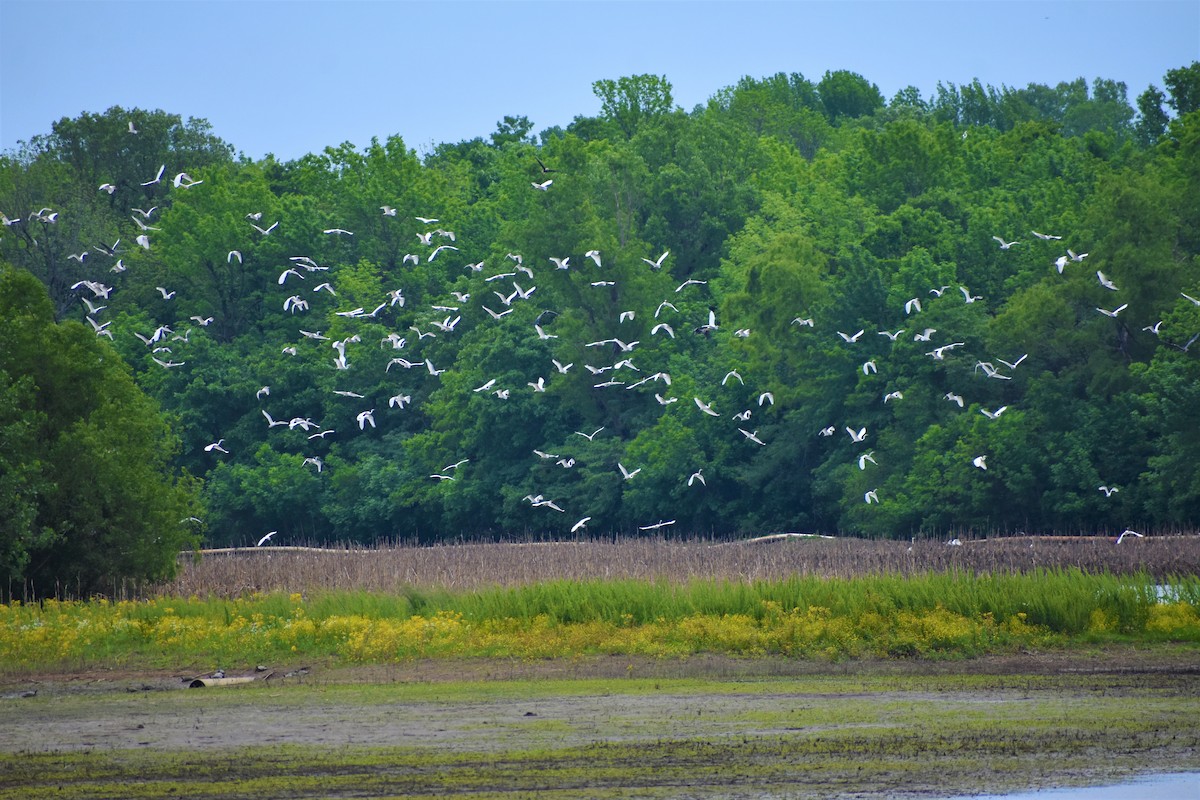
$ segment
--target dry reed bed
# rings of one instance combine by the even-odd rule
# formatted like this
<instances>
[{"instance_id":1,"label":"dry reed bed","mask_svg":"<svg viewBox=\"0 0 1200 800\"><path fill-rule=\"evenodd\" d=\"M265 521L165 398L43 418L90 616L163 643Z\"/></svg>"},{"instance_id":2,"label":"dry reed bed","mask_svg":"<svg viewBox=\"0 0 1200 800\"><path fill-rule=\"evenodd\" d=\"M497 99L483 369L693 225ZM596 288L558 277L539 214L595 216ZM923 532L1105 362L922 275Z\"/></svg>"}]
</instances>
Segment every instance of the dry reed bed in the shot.
<instances>
[{"instance_id":1,"label":"dry reed bed","mask_svg":"<svg viewBox=\"0 0 1200 800\"><path fill-rule=\"evenodd\" d=\"M629 579L683 583L692 580L766 581L798 575L845 578L881 574L917 575L932 572L1020 573L1033 570L1078 568L1084 572L1126 574L1143 572L1159 579L1200 574L1200 535L1135 539L1116 544L1108 537L1024 537L967 541L960 547L937 542L906 542L853 539L770 539L765 541L721 543L650 538L613 541L472 543L376 548L245 548L182 556L176 579L148 591L151 596L235 597L255 592L290 592L345 591L394 592L409 588L460 591L561 580Z\"/></svg>"}]
</instances>

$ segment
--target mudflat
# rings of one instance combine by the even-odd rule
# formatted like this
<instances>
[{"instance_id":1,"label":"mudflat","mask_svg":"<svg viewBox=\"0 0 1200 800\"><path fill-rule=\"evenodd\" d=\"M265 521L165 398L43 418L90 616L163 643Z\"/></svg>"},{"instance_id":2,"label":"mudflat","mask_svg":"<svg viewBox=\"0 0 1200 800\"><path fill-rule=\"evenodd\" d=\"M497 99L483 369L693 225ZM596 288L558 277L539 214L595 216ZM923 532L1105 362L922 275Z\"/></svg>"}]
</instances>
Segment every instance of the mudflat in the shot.
<instances>
[{"instance_id":1,"label":"mudflat","mask_svg":"<svg viewBox=\"0 0 1200 800\"><path fill-rule=\"evenodd\" d=\"M442 797L468 793L473 797L935 797L963 793L1119 781L1137 774L1200 769L1200 651L1193 647L1105 647L1101 649L1012 654L951 662L900 660L837 663L702 656L679 659L596 657L529 662L497 660L427 661L378 666L293 665L244 674L256 680L233 686L185 689L193 675L110 671L0 677L0 797Z\"/></svg>"}]
</instances>

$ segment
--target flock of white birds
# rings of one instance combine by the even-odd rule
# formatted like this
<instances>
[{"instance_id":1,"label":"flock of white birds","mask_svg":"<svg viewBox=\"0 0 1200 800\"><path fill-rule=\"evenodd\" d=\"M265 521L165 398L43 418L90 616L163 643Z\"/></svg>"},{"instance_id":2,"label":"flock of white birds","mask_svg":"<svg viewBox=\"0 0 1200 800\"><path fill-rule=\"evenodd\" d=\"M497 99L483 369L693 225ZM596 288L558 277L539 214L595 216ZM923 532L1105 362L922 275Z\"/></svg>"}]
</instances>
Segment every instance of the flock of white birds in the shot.
<instances>
[{"instance_id":1,"label":"flock of white birds","mask_svg":"<svg viewBox=\"0 0 1200 800\"><path fill-rule=\"evenodd\" d=\"M413 355L424 339L453 335L463 316L475 307L488 315L482 321L499 321L511 314L516 303L528 301L537 289L534 272L520 253L508 253L504 268L489 270L484 262L464 264L469 276L480 278L474 305L469 305L475 292L453 292L451 297L431 304L429 319L405 333L391 332L379 344L402 352L388 362L386 369L422 370L432 379L444 373L430 358ZM607 363L582 363L580 367L591 373L595 390L652 388L655 401L664 408L680 400L670 394L671 376L663 370L645 372L633 362L640 341L615 335L583 344L576 357L582 362L608 353ZM331 268L308 256L292 256L276 281L286 295L280 306L289 314L305 314L320 295L337 298L336 286L321 276ZM423 229L415 232L419 252L405 254L402 264L415 264L458 252L455 232L439 226L438 218L416 216ZM350 370L352 350L363 343L358 333L335 341L318 330L297 329L301 339L282 348L282 355L296 356L303 342L328 343L333 370ZM639 317L654 316L648 335L675 338L679 311L668 296L654 309L620 309L613 323L617 331ZM179 333L161 324L151 332L133 334L151 350L153 361L166 370L187 366L172 353L178 343L187 344L190 331ZM114 337L109 324L97 319L114 289L100 280L86 279L70 287L81 292L87 320L98 336ZM555 270L586 269L594 273L593 287L612 287L616 282L606 279L601 251L591 248L572 266L572 255L545 257ZM774 393L764 390L757 397L758 409L746 408L731 415L735 427L748 445L769 446L749 423L755 412L774 404ZM302 429L311 441L338 433L305 416L276 420L265 407L260 409L268 428ZM523 387L503 386L493 377L471 391L505 401L516 391L546 392L547 376L540 375ZM371 311L359 306L333 312L346 319L374 319L386 308L405 305L404 289L392 289ZM974 371L985 379L1007 381L1028 355L1024 354L1010 360L977 361ZM151 234L161 230L152 223L156 208L131 210L139 248L151 249ZM24 217L2 217L5 227L36 220L51 226L59 221L59 212L44 207ZM279 220L264 225L261 212L247 212L247 236L267 237L278 229ZM375 428L380 402L365 402L355 418L360 433ZM686 324L694 335L708 336L721 328L711 306L706 319ZM429 477L440 482L454 483L469 459L459 458ZM540 341L559 338L548 330L556 312L543 310L532 327ZM125 270L118 242L97 248L94 254L116 259L108 270L117 275ZM575 456L535 450L533 455L565 470L578 464ZM1068 250L1051 262L1060 274L1070 265L1083 262L1089 255ZM385 399L389 412L400 413L412 404L412 395L401 391ZM942 362L966 343L955 341L933 347L925 355ZM205 182L180 171L170 182L174 189L191 191ZM532 492L524 498L531 506L566 513L554 500ZM727 415L703 397L691 398L700 413L717 419ZM914 320L923 312L921 297L913 297L904 304L905 316ZM551 358L546 373L566 375L576 364ZM855 444L866 444L868 429L846 425L844 430ZM861 329L853 333L835 332L848 348L858 344L867 331ZM918 327L912 341L932 343L937 329ZM872 450L855 456L860 471L877 464ZM641 469L615 464L622 481L634 480ZM650 270L662 270L670 251L643 262ZM676 287L675 294L704 286L705 281L690 278ZM1119 296L1120 289L1101 271L1095 273L1100 285ZM229 455L222 438L203 447L207 453ZM688 487L704 487L702 468L684 478ZM1115 318L1128 307L1122 303L1112 308L1096 307L1098 313ZM675 520L661 520L638 527L646 532L670 526ZM894 344L908 329L876 331ZM317 455L305 457L304 464L322 472L324 461ZM860 365L864 374L878 374L878 362L871 358ZM816 330L813 318L795 317L791 325ZM903 392L896 390L882 396L882 403L903 402ZM957 286L967 304L983 300L964 286ZM327 236L354 236L351 230L337 227L322 230ZM167 287L157 287L164 303L174 301L177 293ZM1061 240L1061 236L1030 231L1039 241L1049 243ZM971 459L973 467L988 470L986 452ZM143 187L159 184L167 170L164 164ZM353 400L373 400L355 392L335 389L337 394ZM964 397L948 392L943 399L965 409ZM255 394L259 403L270 400L270 386L262 386ZM1008 407L981 410L982 414L995 421ZM68 256L80 264L91 263L88 250ZM385 204L378 207L383 217L396 218L396 208ZM720 383L744 382L738 371L730 371ZM584 529L592 517L582 516L570 529L573 533ZM952 286L930 287L931 297L940 299ZM880 503L877 488L863 495L866 504ZM550 191L553 179L532 183L533 190ZM1022 243L993 237L1002 251ZM208 327L214 317L191 316L197 326ZM590 442L606 430L602 427L590 433L575 432ZM241 251L230 249L226 261L242 263ZM835 436L837 426L826 425L816 435ZM1101 485L1097 489L1110 497L1120 487ZM98 189L112 194L116 187L106 182ZM738 329L733 335L748 338L750 329ZM257 542L263 546L275 534L274 530ZM1158 324L1143 329L1157 335ZM542 173L554 172L539 161ZM1182 295L1200 307L1200 300Z\"/></svg>"}]
</instances>

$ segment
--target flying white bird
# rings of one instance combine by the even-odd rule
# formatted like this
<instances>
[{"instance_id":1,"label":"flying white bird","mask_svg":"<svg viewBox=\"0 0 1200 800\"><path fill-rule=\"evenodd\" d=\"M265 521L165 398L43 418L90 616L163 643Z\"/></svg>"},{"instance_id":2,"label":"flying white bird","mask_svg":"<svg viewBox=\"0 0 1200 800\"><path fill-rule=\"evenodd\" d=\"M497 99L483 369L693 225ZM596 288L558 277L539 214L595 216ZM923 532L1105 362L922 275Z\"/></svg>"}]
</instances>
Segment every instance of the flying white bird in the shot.
<instances>
[{"instance_id":1,"label":"flying white bird","mask_svg":"<svg viewBox=\"0 0 1200 800\"><path fill-rule=\"evenodd\" d=\"M271 428L278 426L290 426L288 421L278 420L280 421L274 420L272 416L264 409L259 409L267 421L268 423L268 427Z\"/></svg>"},{"instance_id":2,"label":"flying white bird","mask_svg":"<svg viewBox=\"0 0 1200 800\"><path fill-rule=\"evenodd\" d=\"M669 250L662 253L656 260L651 260L647 258L642 258L643 262L647 264L656 270L661 268L665 259L669 254Z\"/></svg>"},{"instance_id":3,"label":"flying white bird","mask_svg":"<svg viewBox=\"0 0 1200 800\"><path fill-rule=\"evenodd\" d=\"M601 258L600 251L593 249L585 253L584 257L592 259L597 267L601 267Z\"/></svg>"},{"instance_id":4,"label":"flying white bird","mask_svg":"<svg viewBox=\"0 0 1200 800\"><path fill-rule=\"evenodd\" d=\"M113 339L113 333L106 328L111 324L111 321L99 323L90 316L85 317L93 328L97 336L107 336L108 338Z\"/></svg>"},{"instance_id":5,"label":"flying white bird","mask_svg":"<svg viewBox=\"0 0 1200 800\"><path fill-rule=\"evenodd\" d=\"M1096 310L1105 315L1113 318L1117 317L1120 312L1127 308L1128 304L1123 304L1110 311L1102 308L1097 307Z\"/></svg>"},{"instance_id":6,"label":"flying white bird","mask_svg":"<svg viewBox=\"0 0 1200 800\"><path fill-rule=\"evenodd\" d=\"M964 399L959 395L952 393L947 393L944 397L944 399L957 403L960 408L964 407Z\"/></svg>"},{"instance_id":7,"label":"flying white bird","mask_svg":"<svg viewBox=\"0 0 1200 800\"><path fill-rule=\"evenodd\" d=\"M575 434L582 436L590 441L593 441L595 436L600 432L605 429L604 425L591 433L590 435L576 430Z\"/></svg>"},{"instance_id":8,"label":"flying white bird","mask_svg":"<svg viewBox=\"0 0 1200 800\"><path fill-rule=\"evenodd\" d=\"M203 180L197 181L185 172L181 172L176 175L173 180L173 186L176 188L180 188L187 189L204 182Z\"/></svg>"},{"instance_id":9,"label":"flying white bird","mask_svg":"<svg viewBox=\"0 0 1200 800\"><path fill-rule=\"evenodd\" d=\"M837 331L838 335L846 342L855 344L865 331L861 328L858 332L852 335L839 331Z\"/></svg>"},{"instance_id":10,"label":"flying white bird","mask_svg":"<svg viewBox=\"0 0 1200 800\"><path fill-rule=\"evenodd\" d=\"M586 527L586 523L593 518L589 516L585 516L576 522L570 529L570 533L575 533L581 530Z\"/></svg>"},{"instance_id":11,"label":"flying white bird","mask_svg":"<svg viewBox=\"0 0 1200 800\"><path fill-rule=\"evenodd\" d=\"M1111 497L1112 494L1119 492L1119 488L1115 486L1110 487L1105 485L1099 485L1098 490L1104 493L1106 497Z\"/></svg>"},{"instance_id":12,"label":"flying white bird","mask_svg":"<svg viewBox=\"0 0 1200 800\"><path fill-rule=\"evenodd\" d=\"M864 494L864 500L867 504L876 503L880 502L875 490L870 490Z\"/></svg>"},{"instance_id":13,"label":"flying white bird","mask_svg":"<svg viewBox=\"0 0 1200 800\"><path fill-rule=\"evenodd\" d=\"M357 415L356 419L359 425L360 430L365 429L365 425L369 422L372 428L375 428L376 426L373 416L374 409L361 412Z\"/></svg>"},{"instance_id":14,"label":"flying white bird","mask_svg":"<svg viewBox=\"0 0 1200 800\"><path fill-rule=\"evenodd\" d=\"M532 187L538 190L547 191L549 187L554 183L553 179L549 179L541 183L531 182Z\"/></svg>"},{"instance_id":15,"label":"flying white bird","mask_svg":"<svg viewBox=\"0 0 1200 800\"><path fill-rule=\"evenodd\" d=\"M737 429L745 436L747 440L762 446L765 446L766 443L761 440L757 437L757 430L751 432L741 428Z\"/></svg>"},{"instance_id":16,"label":"flying white bird","mask_svg":"<svg viewBox=\"0 0 1200 800\"><path fill-rule=\"evenodd\" d=\"M846 431L851 437L853 442L857 443L865 440L867 433L867 428L863 427L856 431L850 427L846 427Z\"/></svg>"},{"instance_id":17,"label":"flying white bird","mask_svg":"<svg viewBox=\"0 0 1200 800\"><path fill-rule=\"evenodd\" d=\"M1125 529L1119 536L1116 541L1117 544L1120 544L1125 537L1130 536L1128 537L1144 538L1142 534L1129 529Z\"/></svg>"},{"instance_id":18,"label":"flying white bird","mask_svg":"<svg viewBox=\"0 0 1200 800\"><path fill-rule=\"evenodd\" d=\"M1012 362L1008 362L1002 359L998 359L996 360L1008 367L1010 369L1014 369L1020 364L1027 358L1028 354L1024 354Z\"/></svg>"},{"instance_id":19,"label":"flying white bird","mask_svg":"<svg viewBox=\"0 0 1200 800\"><path fill-rule=\"evenodd\" d=\"M976 457L972 460L972 464L976 467L982 470L987 470L986 460L987 456L985 455L981 455Z\"/></svg>"},{"instance_id":20,"label":"flying white bird","mask_svg":"<svg viewBox=\"0 0 1200 800\"><path fill-rule=\"evenodd\" d=\"M98 313L98 312L107 308L107 306L99 305L94 304L85 297L81 297L80 299L83 304L87 307L89 315Z\"/></svg>"},{"instance_id":21,"label":"flying white bird","mask_svg":"<svg viewBox=\"0 0 1200 800\"><path fill-rule=\"evenodd\" d=\"M694 397L694 402L700 410L709 415L715 417L720 416L718 412L714 411L711 406L703 401L699 397Z\"/></svg>"},{"instance_id":22,"label":"flying white bird","mask_svg":"<svg viewBox=\"0 0 1200 800\"><path fill-rule=\"evenodd\" d=\"M168 292L164 287L159 286L155 288L160 292L160 294L164 300L170 300L174 298L177 292L173 291Z\"/></svg>"},{"instance_id":23,"label":"flying white bird","mask_svg":"<svg viewBox=\"0 0 1200 800\"><path fill-rule=\"evenodd\" d=\"M271 531L265 535L256 542L256 547L261 546L270 541L273 536L276 535L277 531Z\"/></svg>"},{"instance_id":24,"label":"flying white bird","mask_svg":"<svg viewBox=\"0 0 1200 800\"><path fill-rule=\"evenodd\" d=\"M868 360L862 364L861 368L864 375L872 373L877 373L877 366L875 360Z\"/></svg>"},{"instance_id":25,"label":"flying white bird","mask_svg":"<svg viewBox=\"0 0 1200 800\"><path fill-rule=\"evenodd\" d=\"M619 469L624 479L629 480L630 479L643 469L640 467L631 471L624 467L622 463L618 462Z\"/></svg>"},{"instance_id":26,"label":"flying white bird","mask_svg":"<svg viewBox=\"0 0 1200 800\"><path fill-rule=\"evenodd\" d=\"M1096 273L1100 285L1109 290L1117 291L1119 289L1115 285L1103 272L1098 270Z\"/></svg>"},{"instance_id":27,"label":"flying white bird","mask_svg":"<svg viewBox=\"0 0 1200 800\"><path fill-rule=\"evenodd\" d=\"M905 303L905 313L910 314L914 312L921 312L922 310L921 304L919 298L912 298Z\"/></svg>"},{"instance_id":28,"label":"flying white bird","mask_svg":"<svg viewBox=\"0 0 1200 800\"><path fill-rule=\"evenodd\" d=\"M159 167L159 169L155 177L149 181L145 182L140 185L144 186L149 186L158 183L161 179L164 173L165 169L165 164Z\"/></svg>"},{"instance_id":29,"label":"flying white bird","mask_svg":"<svg viewBox=\"0 0 1200 800\"><path fill-rule=\"evenodd\" d=\"M827 426L819 431L817 435L824 437L828 437L833 436L836 430L834 426Z\"/></svg>"},{"instance_id":30,"label":"flying white bird","mask_svg":"<svg viewBox=\"0 0 1200 800\"><path fill-rule=\"evenodd\" d=\"M437 255L444 250L450 250L457 251L460 249L452 245L438 245L430 254L427 259L427 263L432 262Z\"/></svg>"},{"instance_id":31,"label":"flying white bird","mask_svg":"<svg viewBox=\"0 0 1200 800\"><path fill-rule=\"evenodd\" d=\"M1009 250L1013 245L1021 243L1019 241L1015 241L1007 242L998 236L992 236L993 239L999 243L1000 249L1005 250Z\"/></svg>"},{"instance_id":32,"label":"flying white bird","mask_svg":"<svg viewBox=\"0 0 1200 800\"><path fill-rule=\"evenodd\" d=\"M687 486L692 486L694 482L698 481L702 485L706 485L706 482L702 474L702 470L698 470L691 474L687 480Z\"/></svg>"},{"instance_id":33,"label":"flying white bird","mask_svg":"<svg viewBox=\"0 0 1200 800\"><path fill-rule=\"evenodd\" d=\"M268 227L269 228L264 229L254 223L250 223L260 234L264 236L268 235L279 225L279 221L277 221Z\"/></svg>"},{"instance_id":34,"label":"flying white bird","mask_svg":"<svg viewBox=\"0 0 1200 800\"><path fill-rule=\"evenodd\" d=\"M972 295L968 289L964 286L959 286L960 290L963 294L966 303L970 304L982 299L982 296Z\"/></svg>"},{"instance_id":35,"label":"flying white bird","mask_svg":"<svg viewBox=\"0 0 1200 800\"><path fill-rule=\"evenodd\" d=\"M1034 235L1040 239L1045 240L1061 240L1062 236L1046 234L1041 233L1035 230L1031 231Z\"/></svg>"},{"instance_id":36,"label":"flying white bird","mask_svg":"<svg viewBox=\"0 0 1200 800\"><path fill-rule=\"evenodd\" d=\"M980 409L981 413L990 419L996 419L1009 407L1006 405L998 408L993 412L983 408Z\"/></svg>"},{"instance_id":37,"label":"flying white bird","mask_svg":"<svg viewBox=\"0 0 1200 800\"><path fill-rule=\"evenodd\" d=\"M865 465L868 461L873 464L878 464L873 457L873 451L868 451L867 453L861 454L858 458L858 466L860 470L865 470Z\"/></svg>"}]
</instances>

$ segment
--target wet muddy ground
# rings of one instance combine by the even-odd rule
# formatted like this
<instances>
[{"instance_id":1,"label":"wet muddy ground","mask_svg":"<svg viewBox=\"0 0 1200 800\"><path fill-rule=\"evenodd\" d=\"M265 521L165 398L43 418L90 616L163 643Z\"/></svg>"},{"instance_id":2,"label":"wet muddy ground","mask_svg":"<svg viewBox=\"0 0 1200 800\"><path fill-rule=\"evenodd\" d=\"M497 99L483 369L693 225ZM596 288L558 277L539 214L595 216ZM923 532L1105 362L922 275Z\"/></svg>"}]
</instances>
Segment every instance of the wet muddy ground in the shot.
<instances>
[{"instance_id":1,"label":"wet muddy ground","mask_svg":"<svg viewBox=\"0 0 1200 800\"><path fill-rule=\"evenodd\" d=\"M11 676L0 680L0 798L13 797L327 797L450 796L469 793L473 797L938 797L958 793L1119 780L1134 774L1200 769L1200 659L1195 649L1160 647L1000 656L963 662L858 662L837 664L704 657L675 661L604 658L541 662L443 661L351 668L291 665L260 673L252 683L215 688L184 689L192 675L98 672L70 675Z\"/></svg>"}]
</instances>

